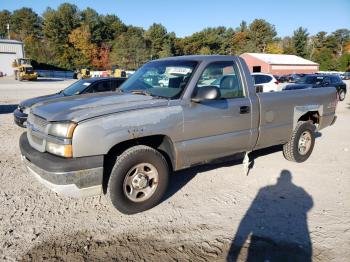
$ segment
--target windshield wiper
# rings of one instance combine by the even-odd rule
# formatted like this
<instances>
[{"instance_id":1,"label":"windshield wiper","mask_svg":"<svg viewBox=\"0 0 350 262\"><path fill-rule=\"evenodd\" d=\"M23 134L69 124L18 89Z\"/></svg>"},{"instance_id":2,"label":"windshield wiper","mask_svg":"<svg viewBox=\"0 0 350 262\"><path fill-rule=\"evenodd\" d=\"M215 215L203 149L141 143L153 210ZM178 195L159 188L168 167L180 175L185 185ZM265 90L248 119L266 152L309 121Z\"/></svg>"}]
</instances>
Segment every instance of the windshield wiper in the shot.
<instances>
[{"instance_id":1,"label":"windshield wiper","mask_svg":"<svg viewBox=\"0 0 350 262\"><path fill-rule=\"evenodd\" d=\"M165 96L156 95L143 89L138 89L134 90L131 90L130 93L135 94L139 94L147 96L150 96L156 98L160 98L170 100L170 98Z\"/></svg>"},{"instance_id":2,"label":"windshield wiper","mask_svg":"<svg viewBox=\"0 0 350 262\"><path fill-rule=\"evenodd\" d=\"M147 96L152 96L152 95L151 93L146 91L142 89L138 89L136 90L131 90L130 93L135 94L139 94Z\"/></svg>"}]
</instances>

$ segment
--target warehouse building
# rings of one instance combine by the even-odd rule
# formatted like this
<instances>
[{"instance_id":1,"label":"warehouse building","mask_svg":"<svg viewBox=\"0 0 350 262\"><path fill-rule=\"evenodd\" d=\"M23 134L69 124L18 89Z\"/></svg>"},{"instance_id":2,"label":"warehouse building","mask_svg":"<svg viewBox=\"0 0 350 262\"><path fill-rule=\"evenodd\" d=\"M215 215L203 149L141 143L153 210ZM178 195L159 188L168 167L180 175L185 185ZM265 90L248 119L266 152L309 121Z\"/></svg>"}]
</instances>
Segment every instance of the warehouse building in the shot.
<instances>
[{"instance_id":1,"label":"warehouse building","mask_svg":"<svg viewBox=\"0 0 350 262\"><path fill-rule=\"evenodd\" d=\"M7 75L13 75L14 71L12 67L12 64L16 58L23 58L24 56L24 47L22 42L14 40L10 40L0 39L0 72Z\"/></svg>"},{"instance_id":2,"label":"warehouse building","mask_svg":"<svg viewBox=\"0 0 350 262\"><path fill-rule=\"evenodd\" d=\"M295 55L275 54L251 53L245 53L240 56L244 59L248 66L250 71L254 73L257 72L267 73L276 75L280 75L298 73L315 73L319 71L319 64Z\"/></svg>"}]
</instances>

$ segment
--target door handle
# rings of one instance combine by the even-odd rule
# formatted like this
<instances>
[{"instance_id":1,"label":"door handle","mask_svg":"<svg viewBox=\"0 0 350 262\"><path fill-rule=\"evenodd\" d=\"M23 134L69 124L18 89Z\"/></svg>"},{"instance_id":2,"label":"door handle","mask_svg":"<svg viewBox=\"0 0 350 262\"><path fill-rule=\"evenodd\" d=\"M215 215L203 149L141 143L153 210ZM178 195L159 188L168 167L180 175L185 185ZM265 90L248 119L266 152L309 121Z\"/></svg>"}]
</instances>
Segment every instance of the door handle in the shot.
<instances>
[{"instance_id":1,"label":"door handle","mask_svg":"<svg viewBox=\"0 0 350 262\"><path fill-rule=\"evenodd\" d=\"M240 114L246 114L250 113L250 107L248 106L241 106L240 109Z\"/></svg>"}]
</instances>

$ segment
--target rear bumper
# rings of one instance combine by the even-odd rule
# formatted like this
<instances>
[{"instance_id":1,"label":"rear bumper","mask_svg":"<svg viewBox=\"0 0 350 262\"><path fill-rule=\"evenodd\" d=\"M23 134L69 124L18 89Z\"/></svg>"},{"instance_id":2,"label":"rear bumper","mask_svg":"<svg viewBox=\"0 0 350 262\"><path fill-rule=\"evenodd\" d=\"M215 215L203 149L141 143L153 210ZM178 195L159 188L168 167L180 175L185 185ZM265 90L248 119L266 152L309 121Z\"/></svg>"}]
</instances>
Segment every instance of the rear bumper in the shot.
<instances>
[{"instance_id":1,"label":"rear bumper","mask_svg":"<svg viewBox=\"0 0 350 262\"><path fill-rule=\"evenodd\" d=\"M26 123L28 115L22 112L17 109L13 112L14 117L14 121L18 126L22 127L26 127Z\"/></svg>"},{"instance_id":2,"label":"rear bumper","mask_svg":"<svg viewBox=\"0 0 350 262\"><path fill-rule=\"evenodd\" d=\"M23 133L20 138L20 148L22 156L22 160L30 173L40 182L50 189L57 193L75 197L84 197L102 194L103 166L103 156L97 156L66 159L46 153L40 152L32 148L29 144L26 133Z\"/></svg>"}]
</instances>

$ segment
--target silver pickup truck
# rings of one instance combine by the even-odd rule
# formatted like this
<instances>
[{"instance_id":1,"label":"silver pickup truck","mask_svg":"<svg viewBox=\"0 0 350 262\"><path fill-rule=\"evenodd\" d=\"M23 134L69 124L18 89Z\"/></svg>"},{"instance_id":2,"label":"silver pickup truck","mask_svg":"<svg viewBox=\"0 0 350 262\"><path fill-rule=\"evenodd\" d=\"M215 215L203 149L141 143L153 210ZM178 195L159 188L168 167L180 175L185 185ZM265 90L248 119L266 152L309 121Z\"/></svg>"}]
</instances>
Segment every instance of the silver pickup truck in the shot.
<instances>
[{"instance_id":1,"label":"silver pickup truck","mask_svg":"<svg viewBox=\"0 0 350 262\"><path fill-rule=\"evenodd\" d=\"M130 214L140 212L151 208L159 203L167 189L168 179L171 172L214 160L240 152L246 152L281 144L285 158L292 161L301 162L307 160L313 149L315 141L315 131L333 124L336 119L335 112L337 104L336 88L322 88L263 93L260 86L255 86L245 63L241 58L232 56L182 56L151 61L143 66L114 93L100 93L75 96L38 104L31 109L28 117L27 132L20 137L20 147L23 160L28 169L37 179L56 192L72 196L87 196L99 194L106 194L112 205L123 213Z\"/></svg>"}]
</instances>

